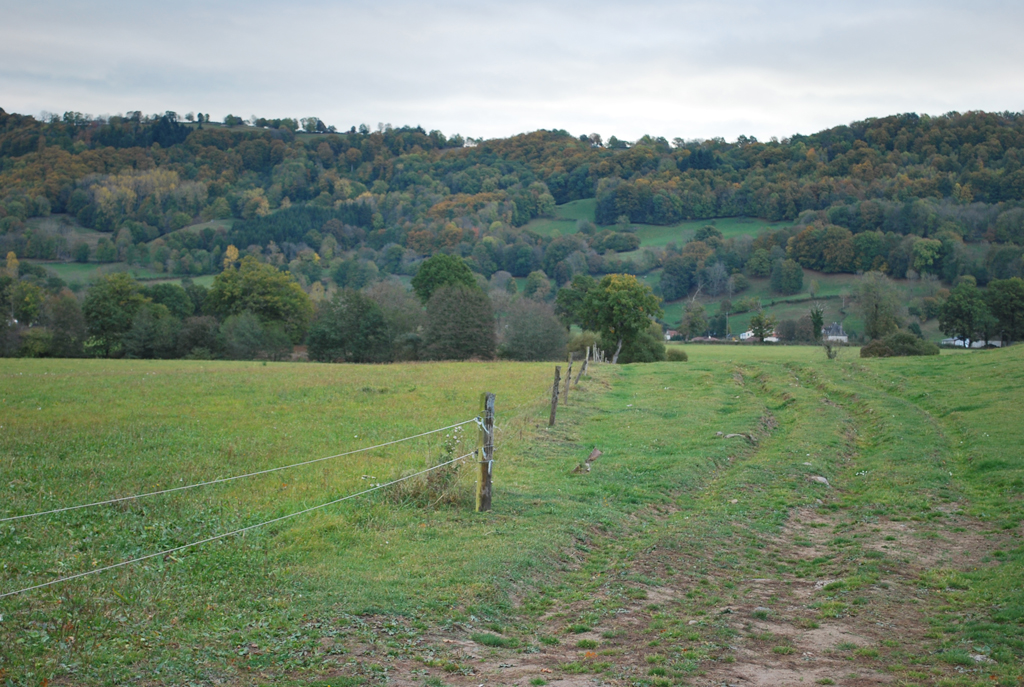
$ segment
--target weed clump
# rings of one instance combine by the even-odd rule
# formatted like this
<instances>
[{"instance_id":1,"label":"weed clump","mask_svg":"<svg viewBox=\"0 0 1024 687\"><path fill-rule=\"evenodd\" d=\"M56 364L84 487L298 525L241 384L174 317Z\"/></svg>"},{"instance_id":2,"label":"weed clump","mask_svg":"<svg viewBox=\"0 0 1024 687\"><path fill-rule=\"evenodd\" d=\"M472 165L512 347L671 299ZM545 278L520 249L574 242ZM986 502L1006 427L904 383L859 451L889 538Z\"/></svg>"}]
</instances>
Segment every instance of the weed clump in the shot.
<instances>
[{"instance_id":1,"label":"weed clump","mask_svg":"<svg viewBox=\"0 0 1024 687\"><path fill-rule=\"evenodd\" d=\"M463 461L448 462L468 452L467 441L463 427L457 427L445 435L441 454L435 464L442 466L398 483L388 490L386 498L391 502L398 505L410 505L426 508L464 505L470 501L471 495L460 483L461 466ZM409 470L401 476L413 475L421 470Z\"/></svg>"}]
</instances>

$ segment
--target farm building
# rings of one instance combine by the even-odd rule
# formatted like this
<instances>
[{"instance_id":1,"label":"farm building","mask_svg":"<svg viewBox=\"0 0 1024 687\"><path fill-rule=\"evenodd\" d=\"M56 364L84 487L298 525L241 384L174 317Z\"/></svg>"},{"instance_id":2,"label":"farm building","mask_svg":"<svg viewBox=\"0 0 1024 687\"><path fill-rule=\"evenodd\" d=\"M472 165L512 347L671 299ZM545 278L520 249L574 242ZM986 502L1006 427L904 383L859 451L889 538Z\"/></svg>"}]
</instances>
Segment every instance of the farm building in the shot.
<instances>
[{"instance_id":1,"label":"farm building","mask_svg":"<svg viewBox=\"0 0 1024 687\"><path fill-rule=\"evenodd\" d=\"M835 342L848 343L848 337L843 328L841 323L833 322L832 324L822 329L822 333L826 341Z\"/></svg>"}]
</instances>

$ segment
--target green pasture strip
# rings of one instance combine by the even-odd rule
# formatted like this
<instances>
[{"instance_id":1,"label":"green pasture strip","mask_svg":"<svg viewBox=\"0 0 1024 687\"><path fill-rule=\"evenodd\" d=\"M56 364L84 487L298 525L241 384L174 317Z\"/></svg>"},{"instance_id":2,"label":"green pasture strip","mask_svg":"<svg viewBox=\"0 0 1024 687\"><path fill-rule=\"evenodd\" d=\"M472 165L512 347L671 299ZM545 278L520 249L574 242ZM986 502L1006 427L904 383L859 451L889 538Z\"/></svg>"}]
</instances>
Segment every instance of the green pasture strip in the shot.
<instances>
[{"instance_id":1,"label":"green pasture strip","mask_svg":"<svg viewBox=\"0 0 1024 687\"><path fill-rule=\"evenodd\" d=\"M677 575L692 581L694 591L653 616L650 647L663 640L667 631L703 638L704 656L728 657L731 631L714 616L724 604L744 602L744 590L753 578L839 580L821 589L795 622L812 628L817 619L872 612L877 605L903 602L886 597L884 577L917 562L913 555L888 542L876 525L881 521L909 522L924 539L956 538L966 513L994 522L991 534L1019 533L1022 429L1011 418L1024 399L1019 350L893 361L860 361L850 349L835 363L813 347L764 347L688 346L689 364L628 366L598 406L607 413L631 399L637 412L580 424L578 439L588 445L608 436L629 437L638 448L667 431L690 437L682 462L691 464L685 480L660 479L655 494L677 489L667 503L658 499L631 517L629 526L592 528L580 536L587 553L579 569L568 571L559 584L530 599L525 608L539 612L550 608L552 597L574 604L565 627L597 628L622 605ZM924 573L918 585L929 590L923 617L932 630L925 646L906 646L905 638L894 635L884 647L865 652L864 660L944 667L965 653L991 655L998 663L984 666L999 684L1016 684L1022 675L1021 548L1000 550L994 537L987 536L993 549L976 559L950 560ZM802 513L820 513L831 521L825 554L812 559L792 558L780 544L785 524ZM639 419L675 379L668 371L683 370L685 407L673 423L643 422ZM958 418L970 413L986 414L986 421L968 432L944 421L943 416ZM717 433L755 430L756 447L742 438L723 439ZM697 670L694 650L683 650L681 664ZM966 436L985 442L985 449L959 447ZM698 618L700 626L689 631L665 629ZM933 409L918 398L958 400ZM630 568L644 551L648 558L644 572ZM723 447L727 451L703 462L698 457ZM972 391L960 397L966 381ZM826 477L830 486L811 480Z\"/></svg>"}]
</instances>

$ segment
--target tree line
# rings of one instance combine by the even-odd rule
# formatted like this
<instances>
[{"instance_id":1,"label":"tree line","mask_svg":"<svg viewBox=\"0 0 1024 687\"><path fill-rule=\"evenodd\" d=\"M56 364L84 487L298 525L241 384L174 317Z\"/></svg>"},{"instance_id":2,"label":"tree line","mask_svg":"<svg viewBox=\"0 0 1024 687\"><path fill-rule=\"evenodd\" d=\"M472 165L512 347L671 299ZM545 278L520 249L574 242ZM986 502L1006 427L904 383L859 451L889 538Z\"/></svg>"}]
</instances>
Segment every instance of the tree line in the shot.
<instances>
[{"instance_id":1,"label":"tree line","mask_svg":"<svg viewBox=\"0 0 1024 687\"><path fill-rule=\"evenodd\" d=\"M632 275L613 275L587 285L587 315L567 317L565 312L556 313L550 288L535 277L520 294L515 279L508 272L497 272L486 281L461 258L440 253L422 262L409 288L395 279L376 281L359 289L348 287L307 294L291 273L227 247L224 268L209 288L191 282L142 285L123 271L102 276L81 294L72 293L60 280L33 265L24 265L10 252L0 276L0 308L4 314L0 340L0 354L5 356L50 357L158 358L290 360L297 345L304 345L313 361L375 363L405 360L454 360L503 358L517 360L561 359L569 349L580 351L600 339L624 361L665 359L660 334L658 298ZM592 331L570 338L569 324L582 324ZM658 329L657 341L634 342L639 337L650 337L654 327Z\"/></svg>"}]
</instances>

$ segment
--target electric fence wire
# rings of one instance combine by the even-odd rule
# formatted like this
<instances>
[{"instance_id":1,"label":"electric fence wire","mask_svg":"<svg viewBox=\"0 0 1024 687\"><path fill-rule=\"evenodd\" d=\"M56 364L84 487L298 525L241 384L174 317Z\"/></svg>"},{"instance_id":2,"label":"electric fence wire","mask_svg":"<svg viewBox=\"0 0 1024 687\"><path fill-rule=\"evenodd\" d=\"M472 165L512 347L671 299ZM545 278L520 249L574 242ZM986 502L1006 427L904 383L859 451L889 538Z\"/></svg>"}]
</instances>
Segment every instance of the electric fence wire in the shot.
<instances>
[{"instance_id":1,"label":"electric fence wire","mask_svg":"<svg viewBox=\"0 0 1024 687\"><path fill-rule=\"evenodd\" d=\"M448 430L479 421L478 417L465 421L419 434L375 445L333 455L249 473L222 478L140 494L122 497L96 502L19 515L0 518L0 523L31 518L46 515L139 499L242 479L271 473L292 468L308 465L385 447Z\"/></svg>"},{"instance_id":2,"label":"electric fence wire","mask_svg":"<svg viewBox=\"0 0 1024 687\"><path fill-rule=\"evenodd\" d=\"M204 544L241 534L254 529L292 518L374 492L476 455L479 449L415 473L384 483L375 485L365 490L314 506L293 513L217 535L184 545L149 554L92 570L60 578L14 591L0 594L0 599L6 598L80 578L100 573L155 558L168 555Z\"/></svg>"}]
</instances>

